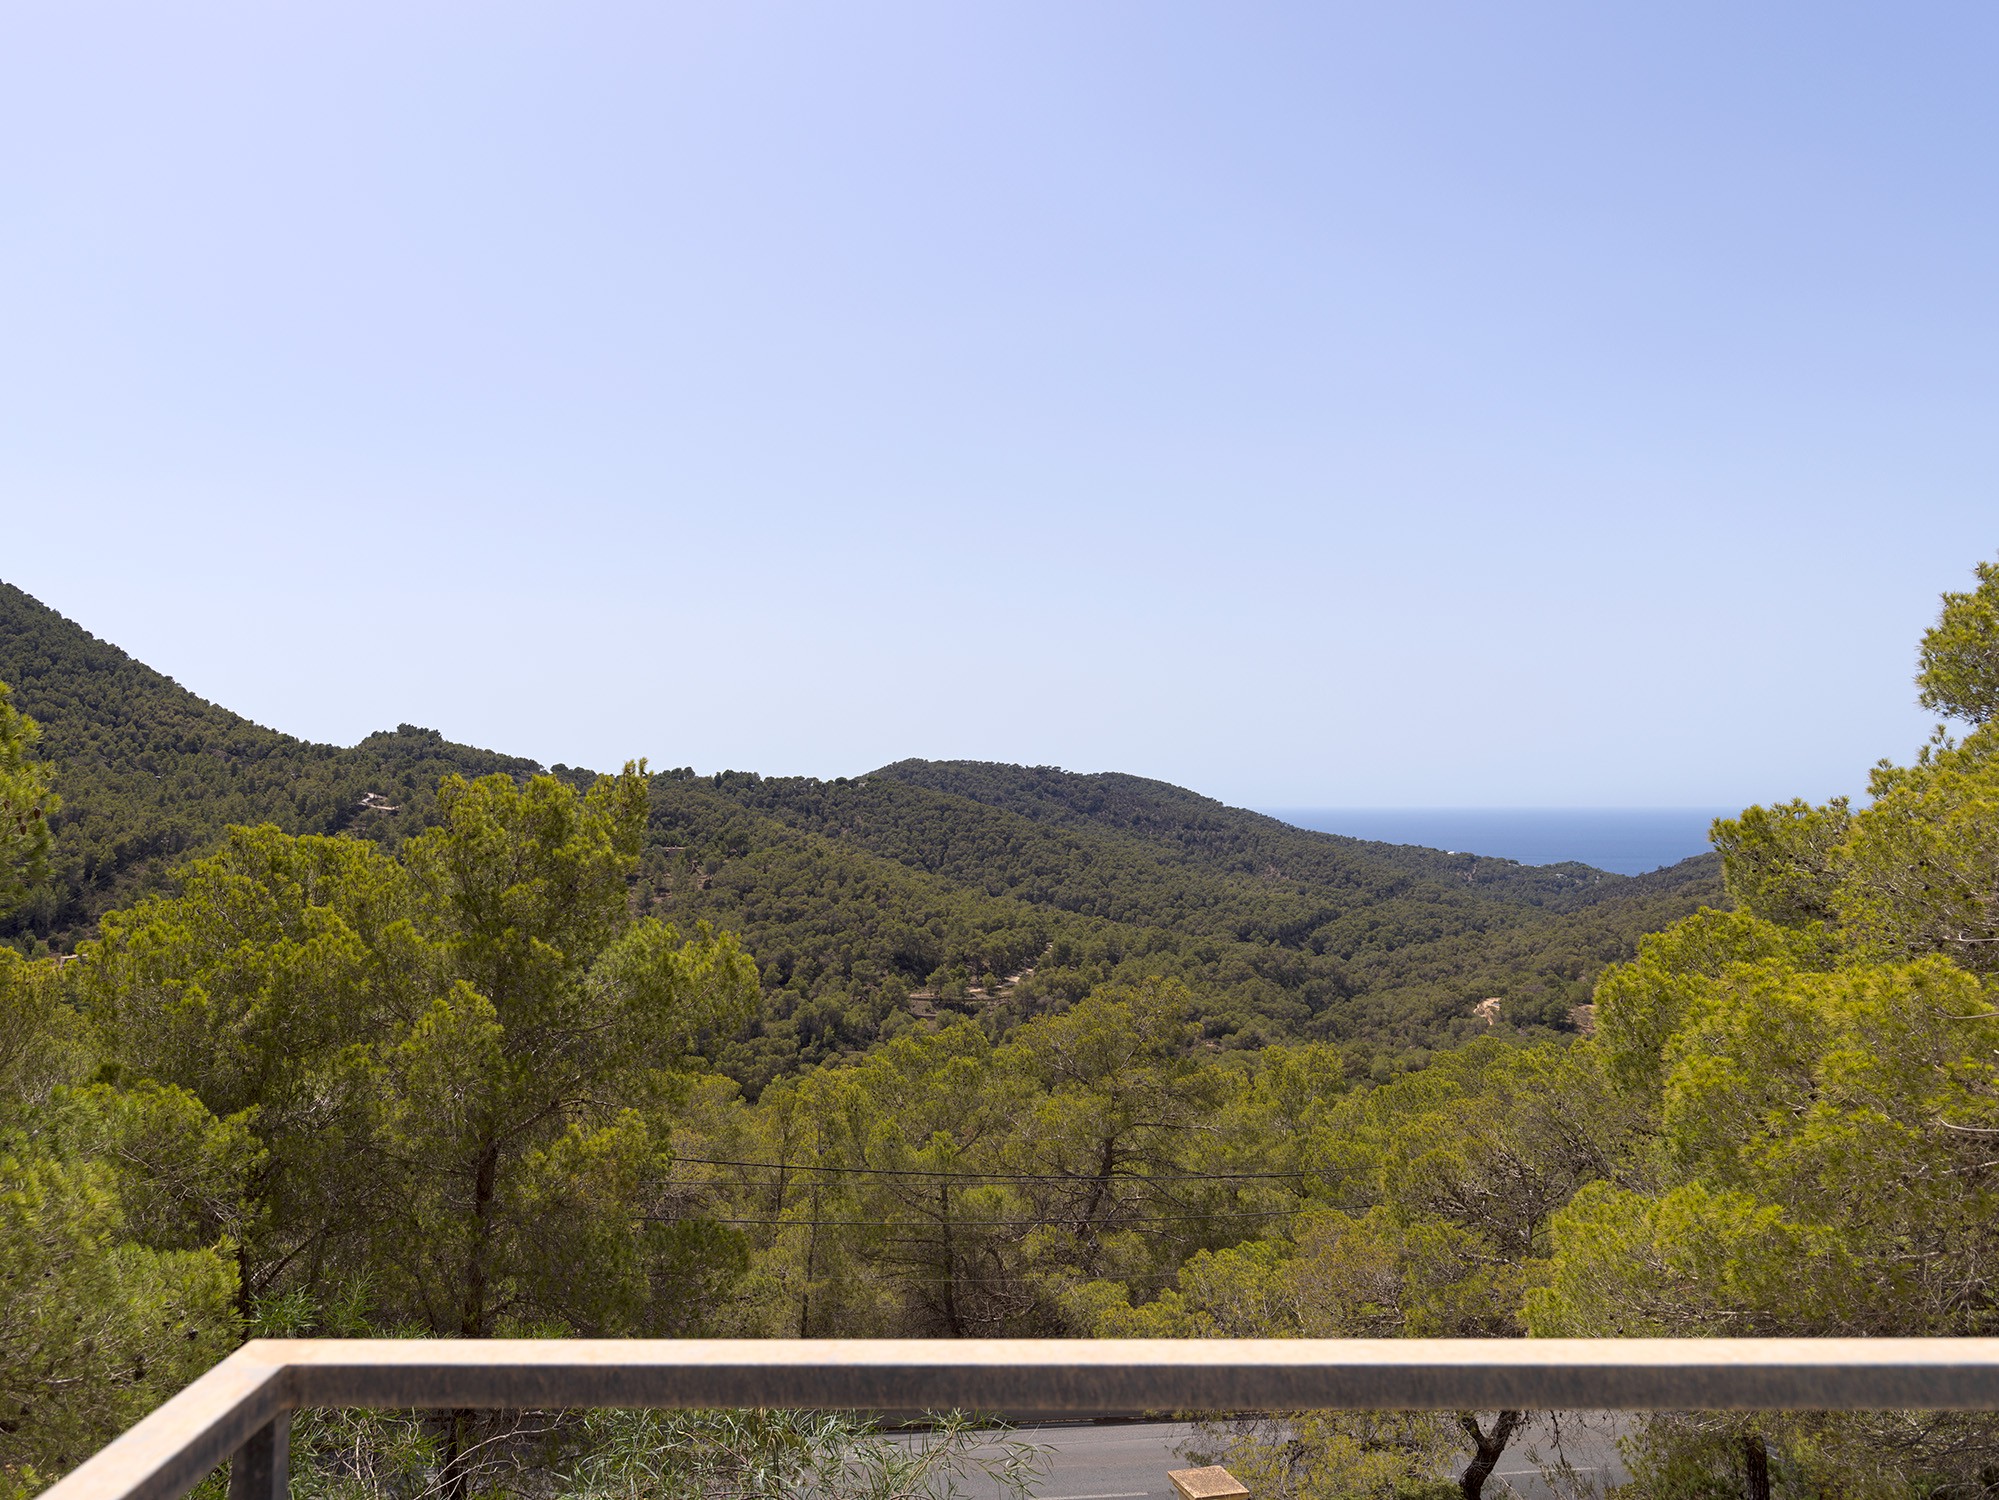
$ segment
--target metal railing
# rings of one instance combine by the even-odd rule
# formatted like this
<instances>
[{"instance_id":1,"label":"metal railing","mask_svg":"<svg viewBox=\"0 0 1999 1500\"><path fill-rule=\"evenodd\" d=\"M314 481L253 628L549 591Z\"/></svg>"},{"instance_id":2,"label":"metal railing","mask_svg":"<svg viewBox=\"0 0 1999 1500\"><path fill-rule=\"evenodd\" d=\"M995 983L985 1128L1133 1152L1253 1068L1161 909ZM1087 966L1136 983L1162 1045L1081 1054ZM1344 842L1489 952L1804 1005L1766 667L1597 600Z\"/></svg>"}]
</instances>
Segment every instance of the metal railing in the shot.
<instances>
[{"instance_id":1,"label":"metal railing","mask_svg":"<svg viewBox=\"0 0 1999 1500\"><path fill-rule=\"evenodd\" d=\"M488 1340L258 1340L247 1344L45 1492L45 1500L178 1500L225 1459L231 1461L230 1500L286 1500L289 1414L303 1407L474 1409L773 1407L861 1411L984 1411L1020 1416L1196 1411L1594 1409L1629 1410L1999 1410L1999 1339L1289 1340Z\"/></svg>"}]
</instances>

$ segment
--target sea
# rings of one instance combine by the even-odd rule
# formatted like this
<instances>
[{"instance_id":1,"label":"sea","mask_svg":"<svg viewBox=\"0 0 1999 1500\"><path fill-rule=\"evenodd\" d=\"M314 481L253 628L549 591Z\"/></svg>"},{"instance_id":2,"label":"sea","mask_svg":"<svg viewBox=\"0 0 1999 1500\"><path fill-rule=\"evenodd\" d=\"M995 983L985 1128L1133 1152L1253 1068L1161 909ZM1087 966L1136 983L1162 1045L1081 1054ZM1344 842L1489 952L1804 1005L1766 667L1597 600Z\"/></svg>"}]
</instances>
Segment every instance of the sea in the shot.
<instances>
[{"instance_id":1,"label":"sea","mask_svg":"<svg viewBox=\"0 0 1999 1500\"><path fill-rule=\"evenodd\" d=\"M1534 865L1576 861L1619 874L1642 874L1709 851L1708 831L1714 818L1738 816L1740 808L1462 808L1268 808L1259 810L1299 827L1376 841L1499 857Z\"/></svg>"}]
</instances>

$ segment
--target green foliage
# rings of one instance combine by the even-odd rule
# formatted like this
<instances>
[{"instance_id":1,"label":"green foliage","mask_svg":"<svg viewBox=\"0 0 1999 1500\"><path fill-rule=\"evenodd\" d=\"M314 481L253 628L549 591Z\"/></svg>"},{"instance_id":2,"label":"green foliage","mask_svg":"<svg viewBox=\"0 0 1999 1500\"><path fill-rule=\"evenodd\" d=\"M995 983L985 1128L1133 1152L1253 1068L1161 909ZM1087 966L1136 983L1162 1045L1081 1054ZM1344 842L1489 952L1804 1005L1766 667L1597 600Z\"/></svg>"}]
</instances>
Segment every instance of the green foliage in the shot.
<instances>
[{"instance_id":1,"label":"green foliage","mask_svg":"<svg viewBox=\"0 0 1999 1500\"><path fill-rule=\"evenodd\" d=\"M958 763L903 762L862 778L823 781L677 772L655 777L638 889L650 912L688 931L701 920L737 933L758 964L767 1000L747 1027L706 1039L706 1053L754 1094L775 1076L860 1054L938 1007L978 1016L995 1034L1106 985L1175 977L1199 995L1205 1035L1235 1049L1304 1038L1367 1042L1389 1062L1481 1032L1471 1006L1500 995L1507 1026L1566 1032L1597 971L1716 891L1711 860L1632 880L1577 866L1542 868L1315 834L1140 778ZM166 889L174 861L213 851L230 825L270 825L287 834L355 835L392 849L443 816L435 788L449 774L531 776L532 763L454 745L409 726L344 749L300 743L207 704L15 590L0 586L0 672L42 723L69 797L56 820L52 878L12 921L15 943L71 948L105 910ZM592 775L557 766L558 777L586 787Z\"/></svg>"},{"instance_id":2,"label":"green foliage","mask_svg":"<svg viewBox=\"0 0 1999 1500\"><path fill-rule=\"evenodd\" d=\"M1820 931L1829 951L1884 962L1938 953L1977 973L1999 971L1999 909L1992 900L1990 872L1999 858L1999 725L1987 725L1958 742L1933 741L1911 766L1881 765L1871 775L1872 806L1855 815L1840 801L1818 809L1797 801L1775 809L1754 808L1716 827L1731 892L1746 910L1764 921L1801 932Z\"/></svg>"},{"instance_id":3,"label":"green foliage","mask_svg":"<svg viewBox=\"0 0 1999 1500\"><path fill-rule=\"evenodd\" d=\"M663 1493L717 1500L786 1500L804 1493L832 1500L956 1500L969 1493L1025 1498L1046 1468L1045 1456L1038 1448L955 1413L913 1433L889 1433L845 1414L757 1411L601 1412L585 1419L581 1457L565 1477L563 1493L581 1500L646 1500Z\"/></svg>"},{"instance_id":4,"label":"green foliage","mask_svg":"<svg viewBox=\"0 0 1999 1500\"><path fill-rule=\"evenodd\" d=\"M1520 1050L1485 1041L1444 1056L1428 1069L1383 1086L1326 1097L1288 1149L1306 1171L1301 1212L1269 1225L1269 1236L1194 1255L1180 1270L1178 1287L1130 1314L1099 1304L1099 1326L1107 1331L1246 1336L1257 1329L1294 1335L1488 1335L1512 1332L1521 1274L1548 1212L1604 1166L1615 1144L1590 1135L1602 1123L1582 1111L1603 1090L1587 1073L1587 1055L1546 1049Z\"/></svg>"},{"instance_id":5,"label":"green foliage","mask_svg":"<svg viewBox=\"0 0 1999 1500\"><path fill-rule=\"evenodd\" d=\"M1834 901L1844 947L1881 961L1936 953L1975 973L1999 973L1999 905L1992 900L1992 871L1999 856L1999 724L1973 731L1961 744L1929 748L1914 767L1877 769L1873 779L1874 804L1855 824L1842 850L1844 875Z\"/></svg>"},{"instance_id":6,"label":"green foliage","mask_svg":"<svg viewBox=\"0 0 1999 1500\"><path fill-rule=\"evenodd\" d=\"M910 1020L910 1000L976 1015L995 1033L1110 984L1172 977L1199 996L1204 1035L1232 1049L1305 1038L1363 1042L1390 1054L1463 1040L1485 1029L1471 1008L1486 996L1502 996L1509 1026L1567 1030L1601 967L1628 955L1639 933L1673 921L1715 890L1708 860L1632 880L1572 865L1537 871L1506 862L1379 845L1308 832L1155 782L1015 767L905 761L862 778L832 782L673 772L655 782L655 835L644 868L654 910L682 921L702 916L743 935L772 993L756 1034L724 1043L714 1058L752 1092L798 1064L854 1057Z\"/></svg>"},{"instance_id":7,"label":"green foliage","mask_svg":"<svg viewBox=\"0 0 1999 1500\"><path fill-rule=\"evenodd\" d=\"M1264 1237L1192 1255L1172 1286L1147 1302L1101 1281L1083 1289L1071 1304L1098 1335L1169 1337L1501 1337L1520 1334L1520 1299L1536 1278L1551 1215L1618 1161L1634 1132L1631 1111L1620 1106L1587 1047L1517 1049L1486 1040L1441 1057L1423 1072L1328 1101L1308 1122L1300 1156L1313 1166L1307 1210L1271 1224ZM1445 1484L1461 1472L1460 1493L1474 1497L1519 1428L1519 1413L1317 1413L1210 1426L1207 1439L1238 1477L1285 1495L1388 1497Z\"/></svg>"},{"instance_id":8,"label":"green foliage","mask_svg":"<svg viewBox=\"0 0 1999 1500\"><path fill-rule=\"evenodd\" d=\"M1540 1335L1990 1335L1998 1216L1999 1095L1993 1088L1999 929L1990 873L1999 866L1999 727L1983 725L1959 743L1938 739L1911 766L1878 768L1872 805L1751 809L1715 830L1737 911L1701 911L1641 943L1596 984L1596 1036L1564 1051L1463 1048L1382 1087L1350 1093L1319 1115L1310 1152L1319 1207L1257 1240L1195 1253L1161 1294L1101 1281L1080 1289L1070 1306L1105 1333L1534 1333ZM1949 1413L1657 1418L1632 1439L1633 1497L1738 1493L1752 1469L1781 1494L1986 1493L1999 1449L1999 1422ZM1395 1484L1435 1483L1447 1429L1326 1415L1272 1439L1253 1430L1219 1434L1233 1466L1286 1493L1386 1495ZM1460 1426L1481 1462L1505 1437L1503 1422Z\"/></svg>"},{"instance_id":9,"label":"green foliage","mask_svg":"<svg viewBox=\"0 0 1999 1500\"><path fill-rule=\"evenodd\" d=\"M701 1500L790 1500L805 1494L832 1500L952 1500L972 1493L1023 1500L1047 1465L1042 1450L997 1428L952 1412L911 1430L890 1430L845 1414L765 1410L599 1411L575 1413L529 1412L487 1438L462 1467L469 1492L482 1495L529 1494L575 1500L647 1500L665 1494ZM300 1412L291 1427L291 1490L303 1500L419 1500L436 1495L445 1452L438 1425L414 1414L336 1410Z\"/></svg>"},{"instance_id":10,"label":"green foliage","mask_svg":"<svg viewBox=\"0 0 1999 1500\"><path fill-rule=\"evenodd\" d=\"M1993 1087L1999 935L1991 872L1999 863L1999 729L1989 719L1994 567L1981 566L1979 594L1946 596L1944 619L1925 641L1925 701L1979 724L1960 744L1939 736L1911 765L1876 768L1871 807L1753 809L1716 830L1738 913L1704 912L1642 943L1637 958L1598 983L1598 1043L1606 1073L1644 1124L1623 1153L1549 1218L1547 1256L1522 1304L1532 1331L1547 1335L1987 1336L1995 1330L1987 1288L1995 1274L1999 1106ZM1766 1469L1773 1494L1987 1493L1999 1454L1999 1424L1985 1416L1946 1413L1662 1417L1646 1424L1631 1441L1634 1498L1736 1493L1750 1469Z\"/></svg>"},{"instance_id":11,"label":"green foliage","mask_svg":"<svg viewBox=\"0 0 1999 1500\"><path fill-rule=\"evenodd\" d=\"M1841 873L1833 857L1850 830L1848 801L1841 797L1820 808L1798 799L1772 808L1752 807L1735 820L1717 820L1712 839L1721 856L1726 890L1740 908L1774 924L1797 927L1832 920L1834 893Z\"/></svg>"},{"instance_id":12,"label":"green foliage","mask_svg":"<svg viewBox=\"0 0 1999 1500\"><path fill-rule=\"evenodd\" d=\"M1235 1055L1187 1049L1192 995L1167 981L1100 991L1062 1015L1032 1019L997 1046L970 1022L902 1033L858 1063L777 1082L751 1105L724 1088L693 1100L680 1135L684 1184L718 1217L741 1222L753 1245L752 1272L738 1306L742 1331L790 1334L1055 1334L1088 1331L1090 1288L1101 1283L1151 1288L1170 1281L1187 1255L1252 1237L1306 1207L1306 1174L1293 1158L1302 1141L1283 1127L1317 1119L1329 1098L1349 1087L1346 1059L1318 1044Z\"/></svg>"},{"instance_id":13,"label":"green foliage","mask_svg":"<svg viewBox=\"0 0 1999 1500\"><path fill-rule=\"evenodd\" d=\"M0 1487L30 1491L127 1426L228 1350L235 1342L237 1283L230 1234L241 1225L243 1180L251 1158L242 1132L211 1117L186 1095L147 1084L130 1091L76 1086L93 1062L88 1038L51 963L30 963L0 949L0 1190Z\"/></svg>"},{"instance_id":14,"label":"green foliage","mask_svg":"<svg viewBox=\"0 0 1999 1500\"><path fill-rule=\"evenodd\" d=\"M1666 1050L1690 1010L1726 975L1741 966L1772 963L1788 971L1825 966L1830 956L1830 941L1823 927L1816 924L1800 929L1783 928L1745 911L1725 912L1704 909L1666 931L1641 939L1636 959L1607 971L1596 988L1597 1043L1607 1069L1632 1098L1650 1101L1663 1078Z\"/></svg>"},{"instance_id":15,"label":"green foliage","mask_svg":"<svg viewBox=\"0 0 1999 1500\"><path fill-rule=\"evenodd\" d=\"M50 843L50 820L60 809L60 800L53 793L51 768L32 759L40 733L38 725L15 709L9 687L0 681L0 914L8 911L46 878Z\"/></svg>"},{"instance_id":16,"label":"green foliage","mask_svg":"<svg viewBox=\"0 0 1999 1500\"><path fill-rule=\"evenodd\" d=\"M257 1300L301 1291L316 1303L336 1302L365 1284L379 1323L478 1337L508 1326L599 1333L663 1332L662 1309L687 1309L688 1273L688 1234L650 1220L664 1187L663 1120L678 1091L677 1072L697 1032L738 1023L754 1002L754 970L732 939L700 929L691 940L628 910L626 887L645 825L645 778L634 767L581 793L551 778L447 779L438 795L441 824L389 854L357 841L236 828L222 852L186 868L180 892L107 917L102 940L85 946L79 987L125 1069L184 1088L221 1118L244 1121L262 1153L244 1245L245 1284Z\"/></svg>"},{"instance_id":17,"label":"green foliage","mask_svg":"<svg viewBox=\"0 0 1999 1500\"><path fill-rule=\"evenodd\" d=\"M1632 1478L1618 1493L1630 1500L1731 1500L1760 1490L1791 1500L1812 1500L1835 1494L1867 1500L1901 1500L1914 1494L1968 1500L1991 1491L1999 1448L1989 1421L1951 1413L1895 1412L1891 1413L1670 1413L1650 1418L1620 1444Z\"/></svg>"},{"instance_id":18,"label":"green foliage","mask_svg":"<svg viewBox=\"0 0 1999 1500\"><path fill-rule=\"evenodd\" d=\"M437 784L445 775L524 774L538 769L530 762L450 744L434 732L406 725L347 749L308 744L250 722L194 695L7 584L0 584L0 680L12 685L16 705L41 724L43 757L61 768L64 803L49 820L54 836L50 875L0 933L68 950L109 908L162 888L175 861L213 848L230 824L273 824L290 833L353 833L391 844L435 821Z\"/></svg>"},{"instance_id":19,"label":"green foliage","mask_svg":"<svg viewBox=\"0 0 1999 1500\"><path fill-rule=\"evenodd\" d=\"M176 1354L226 1345L242 1303L271 1331L1049 1335L1989 1334L1999 1268L1995 977L1999 977L1999 725L1875 771L1872 804L1753 808L1715 829L1734 910L1705 909L1714 860L1635 881L1327 839L1135 778L917 761L834 783L738 775L451 775L399 809L309 831L301 802L256 825L189 833L204 853L123 912L65 968L0 952L0 1278L0 1378L22 1418L0 1454L20 1474L59 1467L106 1422L158 1399ZM810 1428L791 1418L626 1418L488 1429L334 1413L308 1432L306 1489L369 1495L562 1484L588 1494L830 1483ZM1634 1435L1634 1498L1718 1494L1763 1472L1783 1495L1984 1492L1999 1433L1987 1417L1675 1415ZM1389 1497L1476 1492L1518 1430L1516 1413L1416 1417L1322 1414L1209 1436L1262 1494ZM35 637L94 663L134 712L184 714L194 762L232 725L122 658L55 633ZM61 902L152 881L150 855L111 865L110 885L62 884L68 830L94 838L79 790L55 846ZM267 753L299 787L362 762L271 736ZM104 740L81 789L131 789L132 742ZM24 705L73 734L54 668ZM1973 659L1960 595L1935 669ZM918 1481L898 1457L866 1481L885 1499ZM76 1370L113 1392L88 1410L60 1394ZM270 795L275 776L202 805L244 807ZM681 1451L697 1432L730 1455L705 1468ZM195 803L215 792L207 766L177 769ZM1578 1039L1570 1008L1594 995L1595 1036ZM86 1299L100 1325L65 1325L65 1299ZM1503 997L1498 1026L1469 1013L1487 993ZM523 1467L481 1476L483 1452Z\"/></svg>"},{"instance_id":20,"label":"green foliage","mask_svg":"<svg viewBox=\"0 0 1999 1500\"><path fill-rule=\"evenodd\" d=\"M73 1464L225 1354L234 1342L235 1275L228 1259L212 1250L161 1250L132 1239L108 1173L100 1163L63 1157L17 1135L0 1139L0 1435L0 1462L52 1472Z\"/></svg>"},{"instance_id":21,"label":"green foliage","mask_svg":"<svg viewBox=\"0 0 1999 1500\"><path fill-rule=\"evenodd\" d=\"M147 1084L132 1090L79 1086L95 1062L90 1030L68 1002L60 968L0 949L0 1492L29 1492L131 1423L228 1349L235 1339L237 1285L229 1236L241 1229L243 1180L251 1157L242 1133L214 1120L189 1095ZM0 783L36 788L46 781L0 762ZM17 720L3 720L16 751L29 739ZM18 858L5 874L22 872Z\"/></svg>"},{"instance_id":22,"label":"green foliage","mask_svg":"<svg viewBox=\"0 0 1999 1500\"><path fill-rule=\"evenodd\" d=\"M1979 587L1968 593L1945 592L1939 622L1926 633L1921 643L1919 683L1922 706L1979 726L1999 715L1999 563L1981 562L1974 567Z\"/></svg>"},{"instance_id":23,"label":"green foliage","mask_svg":"<svg viewBox=\"0 0 1999 1500\"><path fill-rule=\"evenodd\" d=\"M1452 1414L1424 1412L1301 1412L1203 1427L1200 1457L1223 1463L1255 1496L1283 1500L1460 1500L1462 1491L1451 1475L1465 1461L1463 1435Z\"/></svg>"},{"instance_id":24,"label":"green foliage","mask_svg":"<svg viewBox=\"0 0 1999 1500\"><path fill-rule=\"evenodd\" d=\"M0 1127L26 1124L58 1085L82 1080L94 1062L88 1029L65 999L62 972L54 962L28 962L11 950L0 947Z\"/></svg>"},{"instance_id":25,"label":"green foliage","mask_svg":"<svg viewBox=\"0 0 1999 1500\"><path fill-rule=\"evenodd\" d=\"M1991 1089L1995 1011L1975 978L1937 958L1900 966L1855 965L1816 975L1773 961L1740 965L1698 986L1664 1054L1657 1167L1663 1189L1595 1185L1555 1218L1551 1280L1527 1299L1528 1318L1536 1333L1584 1335L1728 1331L1820 1335L1986 1333L1992 1326L1982 1298L1965 1292L1994 1272L1999 1243L1992 1229L1999 1185L1990 1178L1989 1137L1999 1131L1999 1104Z\"/></svg>"}]
</instances>

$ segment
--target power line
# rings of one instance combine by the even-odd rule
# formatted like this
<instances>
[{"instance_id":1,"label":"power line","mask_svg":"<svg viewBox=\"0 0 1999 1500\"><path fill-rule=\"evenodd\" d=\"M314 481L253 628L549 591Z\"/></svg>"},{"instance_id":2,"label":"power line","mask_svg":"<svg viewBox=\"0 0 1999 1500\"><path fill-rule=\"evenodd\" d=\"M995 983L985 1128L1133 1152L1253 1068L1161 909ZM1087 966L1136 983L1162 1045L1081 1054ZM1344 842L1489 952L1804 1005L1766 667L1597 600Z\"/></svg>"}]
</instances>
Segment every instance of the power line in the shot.
<instances>
[{"instance_id":1,"label":"power line","mask_svg":"<svg viewBox=\"0 0 1999 1500\"><path fill-rule=\"evenodd\" d=\"M1049 1181L1088 1185L1100 1179L1072 1173L1040 1173L962 1172L937 1169L897 1169L806 1163L765 1162L685 1156L674 1158L683 1163L794 1172L944 1178L992 1182L1013 1181ZM1222 1172L1143 1175L1117 1174L1122 1181L1143 1182L1254 1180L1298 1180L1315 1174L1306 1170L1283 1172Z\"/></svg>"},{"instance_id":2,"label":"power line","mask_svg":"<svg viewBox=\"0 0 1999 1500\"><path fill-rule=\"evenodd\" d=\"M872 1276L863 1276L857 1272L847 1276L846 1281L880 1290L892 1290L909 1285L965 1285L1000 1288L1031 1293L1040 1290L1027 1279L1034 1273L1026 1271L1017 1276L980 1276L965 1272L955 1274L929 1273L894 1267L882 1268L868 1267L877 1273ZM1114 1280L1127 1287L1149 1287L1156 1290L1180 1285L1176 1274L1093 1278L1103 1280ZM832 1275L813 1278L823 1283L833 1280Z\"/></svg>"},{"instance_id":3,"label":"power line","mask_svg":"<svg viewBox=\"0 0 1999 1500\"><path fill-rule=\"evenodd\" d=\"M883 1219L854 1219L848 1220L716 1217L694 1214L681 1216L659 1215L638 1216L642 1222L677 1223L692 1219L723 1225L768 1227L860 1227L883 1228L904 1227ZM1264 1211L1229 1211L1210 1214L1194 1213L1175 1215L1118 1217L1090 1227L1113 1230L1124 1225L1180 1223L1243 1219L1266 1219L1298 1216L1311 1210L1300 1208ZM1025 1219L953 1219L946 1221L952 1227L1065 1227L1059 1218Z\"/></svg>"}]
</instances>

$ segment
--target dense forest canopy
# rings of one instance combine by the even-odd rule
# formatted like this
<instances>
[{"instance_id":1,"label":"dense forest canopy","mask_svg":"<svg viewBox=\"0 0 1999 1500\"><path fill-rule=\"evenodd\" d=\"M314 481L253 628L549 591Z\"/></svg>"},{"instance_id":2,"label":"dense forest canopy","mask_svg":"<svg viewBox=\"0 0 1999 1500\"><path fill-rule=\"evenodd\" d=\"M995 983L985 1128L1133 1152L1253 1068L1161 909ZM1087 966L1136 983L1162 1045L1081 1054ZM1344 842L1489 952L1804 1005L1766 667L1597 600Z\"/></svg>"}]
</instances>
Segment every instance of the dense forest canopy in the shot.
<instances>
[{"instance_id":1,"label":"dense forest canopy","mask_svg":"<svg viewBox=\"0 0 1999 1500\"><path fill-rule=\"evenodd\" d=\"M176 859L214 847L229 824L270 823L288 832L357 835L391 842L436 820L436 786L445 775L526 774L538 769L532 762L448 744L436 733L406 725L347 749L311 744L254 724L198 697L9 585L0 582L0 680L12 688L15 707L38 722L42 761L61 770L54 878L8 914L13 934L67 951L109 907L162 887Z\"/></svg>"},{"instance_id":2,"label":"dense forest canopy","mask_svg":"<svg viewBox=\"0 0 1999 1500\"><path fill-rule=\"evenodd\" d=\"M395 838L234 825L175 870L103 917L69 962L0 951L0 1491L27 1494L247 1333L1215 1336L1986 1335L1999 1331L1996 1027L1999 1023L1999 569L1985 569L1925 639L1920 687L1970 729L1873 773L1871 803L1753 807L1715 830L1727 894L1622 948L1606 913L1687 896L1698 871L1650 884L1331 842L1149 782L1002 767L906 763L842 783L674 773L446 775ZM1999 1468L1999 1420L1982 1414L1666 1414L1627 1433L1631 1500L1749 1495L1987 1497ZM1204 1440L1255 1488L1283 1500L1481 1498L1525 1413L1293 1414L1217 1426ZM413 1422L312 1417L299 1430L300 1471L325 1492L382 1500L522 1489L604 1467L601 1428L524 1429L459 1412ZM1595 1028L1494 1026L1412 1068L1386 1066L1359 1028L1423 1018L1421 980L1546 960L1557 940L1616 959L1594 982ZM0 717L5 867L31 880L52 804L25 718ZM816 1058L803 1038L866 1021ZM349 753L277 749L310 769ZM618 1458L655 1463L656 1438Z\"/></svg>"},{"instance_id":3,"label":"dense forest canopy","mask_svg":"<svg viewBox=\"0 0 1999 1500\"><path fill-rule=\"evenodd\" d=\"M1010 766L911 761L835 781L676 771L655 776L637 887L648 910L683 927L704 920L737 933L759 966L766 1001L738 1033L708 1039L717 1062L751 1089L805 1065L852 1056L939 1012L979 1015L995 1033L1108 983L1174 976L1194 995L1207 1041L1234 1048L1305 1037L1363 1046L1391 1067L1486 1029L1474 1006L1498 996L1505 1024L1566 1031L1600 969L1719 890L1712 857L1636 879L1573 865L1544 868L1312 833L1154 781ZM109 907L170 888L174 862L218 846L227 826L267 823L287 834L357 835L391 848L437 821L442 777L530 776L542 768L406 725L344 749L301 742L207 703L15 589L0 584L0 678L41 727L43 760L61 769L52 874L7 921L24 952L68 951ZM554 775L583 788L594 774L557 766Z\"/></svg>"}]
</instances>

